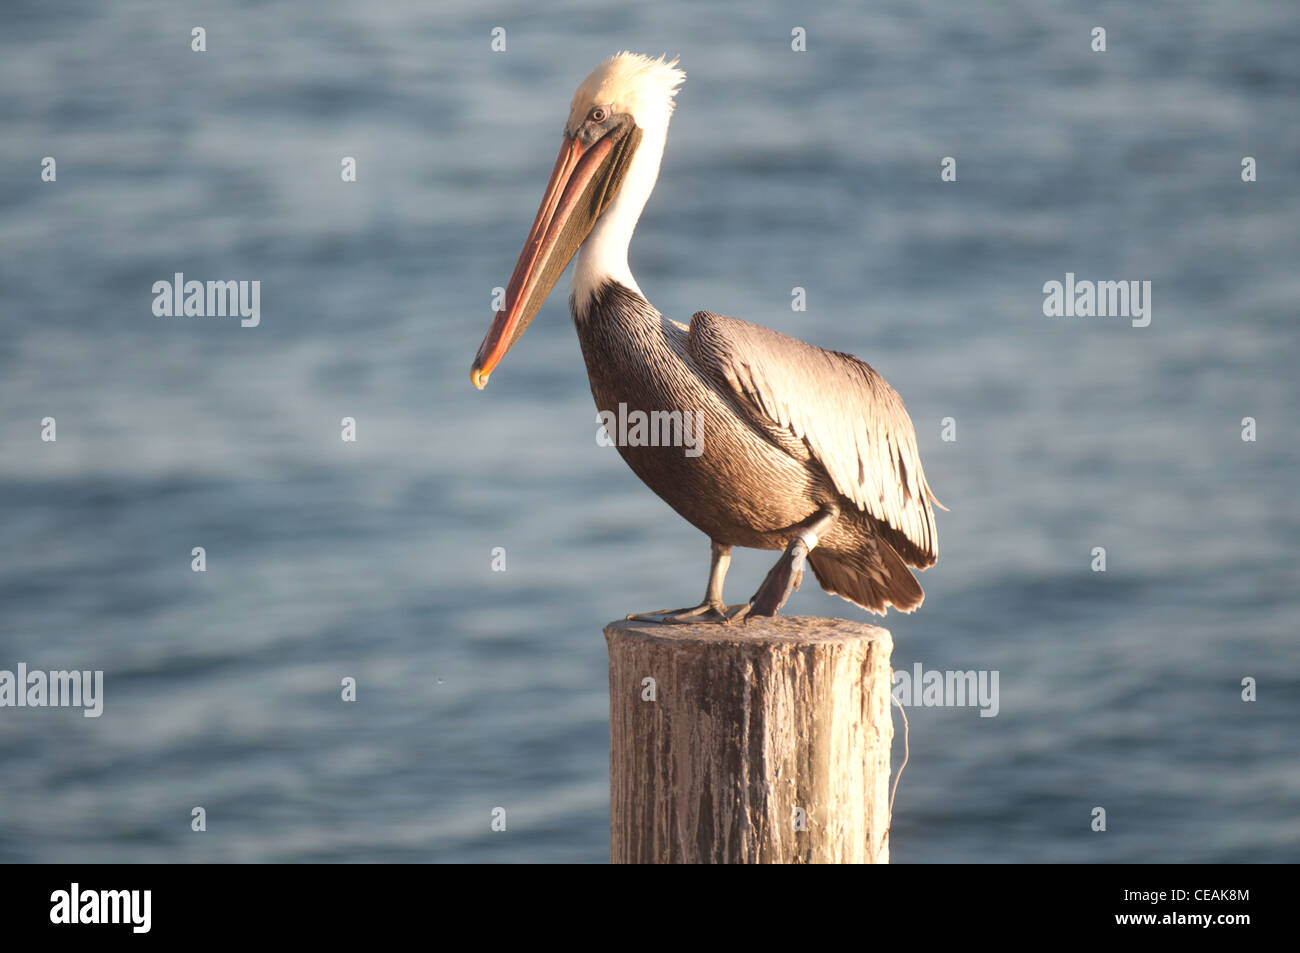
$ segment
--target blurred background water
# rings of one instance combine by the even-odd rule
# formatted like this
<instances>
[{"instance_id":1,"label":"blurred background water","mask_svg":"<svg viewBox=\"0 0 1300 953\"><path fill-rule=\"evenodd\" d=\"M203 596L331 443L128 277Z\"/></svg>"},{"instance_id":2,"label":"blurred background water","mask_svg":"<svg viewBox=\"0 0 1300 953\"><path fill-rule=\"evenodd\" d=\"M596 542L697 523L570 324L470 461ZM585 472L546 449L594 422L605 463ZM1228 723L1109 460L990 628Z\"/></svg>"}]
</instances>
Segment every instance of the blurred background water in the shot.
<instances>
[{"instance_id":1,"label":"blurred background water","mask_svg":"<svg viewBox=\"0 0 1300 953\"><path fill-rule=\"evenodd\" d=\"M595 441L594 410L562 290L480 394L466 372L537 205L576 83L616 49L677 53L687 73L659 182L632 247L631 266L652 302L678 320L701 308L730 313L869 360L907 400L931 483L952 512L938 515L942 555L915 616L889 615L897 666L1000 671L1001 714L981 719L974 709L915 709L892 837L894 861L1289 861L1300 855L1297 448L1300 17L1293 2L1051 5L1033 3L687 4L9 2L0 32L0 667L104 669L104 717L57 709L0 709L0 859L7 861L605 861L608 851L606 620L699 597L708 544ZM1153 323L1043 317L1042 284L1065 276L1153 281ZM153 281L187 278L261 280L262 325L152 315ZM870 618L808 580L789 612ZM775 554L739 552L728 582L733 602L751 593ZM939 182L940 157L958 158L958 182ZM340 182L342 156L357 157L358 183ZM41 157L57 158L57 183L40 182ZM207 547L208 572L190 572L192 547ZM1093 806L1107 808L1108 832L1089 830ZM358 679L357 703L339 700L343 677ZM792 27L807 29L807 53L790 52ZM57 443L38 439L44 416L57 418ZM190 832L193 806L207 809L207 833ZM1240 701L1245 676L1259 679L1258 702ZM1259 181L1240 181L1245 155L1257 157ZM190 51L192 27L206 28L208 52ZM1089 50L1096 25L1108 29L1108 52ZM1107 572L1090 571L1093 546L1107 548ZM495 806L508 809L508 831L489 831ZM792 287L807 288L808 311L791 311ZM340 441L342 417L356 418L358 441ZM1258 441L1240 439L1245 416L1258 420ZM507 29L507 52L489 49L496 26ZM942 418L955 418L957 441L940 440Z\"/></svg>"}]
</instances>

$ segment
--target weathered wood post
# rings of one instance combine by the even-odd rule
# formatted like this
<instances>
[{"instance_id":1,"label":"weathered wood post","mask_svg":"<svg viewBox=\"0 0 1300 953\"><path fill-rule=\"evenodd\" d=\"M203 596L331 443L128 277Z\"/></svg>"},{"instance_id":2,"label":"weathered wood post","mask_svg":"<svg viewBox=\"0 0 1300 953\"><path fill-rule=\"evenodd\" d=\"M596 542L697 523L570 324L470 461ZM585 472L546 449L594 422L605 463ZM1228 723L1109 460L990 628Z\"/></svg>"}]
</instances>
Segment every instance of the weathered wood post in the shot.
<instances>
[{"instance_id":1,"label":"weathered wood post","mask_svg":"<svg viewBox=\"0 0 1300 953\"><path fill-rule=\"evenodd\" d=\"M611 762L611 860L616 863L707 862L888 862L892 639L886 629L847 620L779 616L730 625L668 625L617 620L604 629L610 656Z\"/></svg>"}]
</instances>

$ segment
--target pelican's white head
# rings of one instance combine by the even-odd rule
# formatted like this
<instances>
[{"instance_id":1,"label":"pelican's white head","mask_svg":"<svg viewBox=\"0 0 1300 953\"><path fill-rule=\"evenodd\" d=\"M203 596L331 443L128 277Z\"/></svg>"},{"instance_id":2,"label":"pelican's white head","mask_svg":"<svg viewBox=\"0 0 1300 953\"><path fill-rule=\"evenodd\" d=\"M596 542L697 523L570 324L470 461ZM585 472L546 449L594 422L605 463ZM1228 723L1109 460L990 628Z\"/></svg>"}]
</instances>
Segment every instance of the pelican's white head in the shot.
<instances>
[{"instance_id":1,"label":"pelican's white head","mask_svg":"<svg viewBox=\"0 0 1300 953\"><path fill-rule=\"evenodd\" d=\"M572 101L561 149L535 220L506 291L505 303L480 347L470 375L475 386L483 388L492 370L523 332L576 252L578 256L573 282L574 313L581 318L591 294L600 283L611 278L640 293L627 264L627 249L635 225L656 181L676 92L686 75L672 60L622 52L599 64L580 85Z\"/></svg>"},{"instance_id":2,"label":"pelican's white head","mask_svg":"<svg viewBox=\"0 0 1300 953\"><path fill-rule=\"evenodd\" d=\"M617 54L599 64L579 86L572 101L565 134L575 134L594 109L604 107L612 112L630 115L642 132L666 130L673 108L676 91L685 78L685 73L676 67L677 59L654 58L625 51Z\"/></svg>"}]
</instances>

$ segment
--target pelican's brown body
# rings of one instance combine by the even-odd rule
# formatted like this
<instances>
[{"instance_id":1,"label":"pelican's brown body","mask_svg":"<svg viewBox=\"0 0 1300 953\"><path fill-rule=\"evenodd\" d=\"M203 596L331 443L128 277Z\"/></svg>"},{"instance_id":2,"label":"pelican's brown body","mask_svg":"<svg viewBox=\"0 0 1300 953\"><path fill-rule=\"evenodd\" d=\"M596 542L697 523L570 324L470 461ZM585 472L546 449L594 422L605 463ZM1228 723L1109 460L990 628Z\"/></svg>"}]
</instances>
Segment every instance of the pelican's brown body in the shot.
<instances>
[{"instance_id":1,"label":"pelican's brown body","mask_svg":"<svg viewBox=\"0 0 1300 953\"><path fill-rule=\"evenodd\" d=\"M729 621L776 613L799 583L807 561L823 588L872 611L915 609L924 593L907 567L926 568L938 557L931 493L922 471L912 424L897 394L873 369L851 355L828 351L733 317L698 311L687 326L665 318L644 298L627 264L628 243L657 177L676 91L684 76L675 63L622 52L596 67L575 93L555 166L498 312L475 357L470 379L480 389L532 319L576 253L571 306L598 411L614 414L690 414L695 425L690 448L619 441L618 450L639 478L712 541L712 561L705 599L696 607L634 616L661 622ZM721 598L732 546L785 550L749 603L731 608Z\"/></svg>"},{"instance_id":2,"label":"pelican's brown body","mask_svg":"<svg viewBox=\"0 0 1300 953\"><path fill-rule=\"evenodd\" d=\"M765 353L783 353L782 372L821 381L825 390L852 388L860 380L883 394L876 406L860 405L861 415L903 408L900 399L869 366L851 356L821 349L746 321L705 312L694 314L689 328L664 317L640 295L615 282L605 282L586 303L571 304L597 410L607 410L695 412L700 455L689 456L679 447L617 445L620 454L640 479L681 516L719 544L780 551L790 543L795 528L827 504L835 504L841 513L807 557L822 588L880 613L890 606L909 611L922 602L923 591L907 567L932 566L938 554L928 498L910 501L924 516L919 543L862 509L842 492L803 439L767 415L746 395L735 371L761 342ZM912 429L905 413L889 425ZM925 495L929 493L917 461L915 475ZM826 363L842 371L839 377L826 379ZM890 454L905 468L904 455Z\"/></svg>"}]
</instances>

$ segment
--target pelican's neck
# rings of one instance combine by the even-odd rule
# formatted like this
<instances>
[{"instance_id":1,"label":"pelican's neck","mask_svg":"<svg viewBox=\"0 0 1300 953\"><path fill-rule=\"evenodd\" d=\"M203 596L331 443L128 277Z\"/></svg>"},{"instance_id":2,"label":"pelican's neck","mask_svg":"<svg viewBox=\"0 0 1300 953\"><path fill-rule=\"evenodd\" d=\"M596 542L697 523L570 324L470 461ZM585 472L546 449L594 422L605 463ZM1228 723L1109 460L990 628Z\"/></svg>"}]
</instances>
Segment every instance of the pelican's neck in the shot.
<instances>
[{"instance_id":1,"label":"pelican's neck","mask_svg":"<svg viewBox=\"0 0 1300 953\"><path fill-rule=\"evenodd\" d=\"M618 194L598 220L578 251L572 283L571 300L575 320L584 320L593 294L605 281L614 280L644 298L640 289L628 266L627 255L633 231L656 182L666 138L667 120L666 114L661 122L648 123Z\"/></svg>"}]
</instances>

